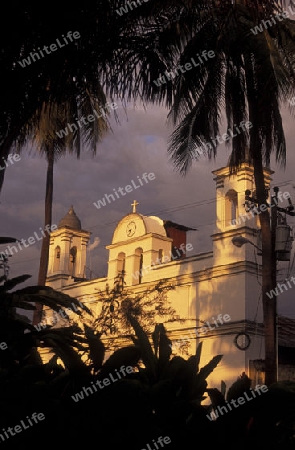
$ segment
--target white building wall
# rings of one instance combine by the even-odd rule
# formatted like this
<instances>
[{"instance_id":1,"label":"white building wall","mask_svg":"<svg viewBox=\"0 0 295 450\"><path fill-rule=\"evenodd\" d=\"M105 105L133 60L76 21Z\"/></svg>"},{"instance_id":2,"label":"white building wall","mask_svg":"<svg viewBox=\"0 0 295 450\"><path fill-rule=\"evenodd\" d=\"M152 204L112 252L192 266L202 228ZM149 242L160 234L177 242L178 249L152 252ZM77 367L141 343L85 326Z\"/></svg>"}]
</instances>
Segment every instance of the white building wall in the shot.
<instances>
[{"instance_id":1,"label":"white building wall","mask_svg":"<svg viewBox=\"0 0 295 450\"><path fill-rule=\"evenodd\" d=\"M89 303L94 299L97 292L105 289L107 283L112 287L117 273L119 252L125 253L126 288L134 293L146 290L162 279L175 285L176 289L169 292L168 297L177 314L186 321L165 324L170 339L175 343L187 335L190 345L190 354L194 353L197 342L203 342L203 349L201 359L201 368L217 354L222 354L224 358L208 379L210 387L220 388L221 379L229 386L244 372L249 373L250 362L264 357L263 337L261 329L262 317L261 290L261 277L257 271L261 258L256 256L250 244L238 248L233 245L232 238L241 235L256 243L256 218L235 226L228 223L225 211L225 194L232 189L238 193L237 215L245 213L243 205L245 189L253 189L253 170L244 168L235 178L229 178L227 167L214 172L217 190L216 221L216 228L212 238L212 251L198 255L195 248L185 259L171 261L171 250L172 240L167 237L160 218L149 218L136 213L129 214L120 221L115 230L111 244L105 248L109 249L108 278L75 283L70 278L64 281L65 274L49 274L48 284L68 294L81 300L92 309L95 315L99 314L101 304ZM143 273L141 284L133 279L136 248L143 248L143 265L147 268ZM241 332L245 332L250 336L251 342L248 350L241 350L234 344L235 336ZM162 264L152 265L160 249L163 249L163 255L170 256L170 260ZM56 240L52 241L53 248L58 243L64 248L68 249L68 238L63 241L57 230ZM213 327L197 337L196 331L207 322ZM226 323L215 326L218 315L231 317ZM73 243L80 241L80 248L84 251L79 234L74 231ZM78 269L82 273L82 264L82 259Z\"/></svg>"}]
</instances>

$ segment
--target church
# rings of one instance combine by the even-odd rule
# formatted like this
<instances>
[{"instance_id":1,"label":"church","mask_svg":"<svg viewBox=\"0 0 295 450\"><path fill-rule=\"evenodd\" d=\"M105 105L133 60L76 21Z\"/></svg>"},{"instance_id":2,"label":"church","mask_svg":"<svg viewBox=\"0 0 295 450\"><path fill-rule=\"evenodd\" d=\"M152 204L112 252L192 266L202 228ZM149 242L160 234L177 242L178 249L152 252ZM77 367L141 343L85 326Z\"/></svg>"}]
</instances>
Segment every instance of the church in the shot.
<instances>
[{"instance_id":1,"label":"church","mask_svg":"<svg viewBox=\"0 0 295 450\"><path fill-rule=\"evenodd\" d=\"M188 344L186 357L194 353L198 342L203 342L200 368L217 355L223 355L221 362L208 378L208 386L220 388L221 379L229 387L244 372L252 379L253 385L264 383L264 346L261 292L261 256L256 250L259 234L259 216L251 216L241 222L238 218L245 215L245 190L255 191L253 167L244 162L236 174L231 175L228 166L212 171L216 192L216 222L212 240L212 250L204 253L197 253L187 238L187 232L192 228L154 216L141 215L138 202L134 201L131 210L116 224L111 243L106 247L109 255L107 277L88 280L85 275L87 252L91 233L83 228L80 220L72 207L60 221L57 229L51 232L49 262L46 284L79 300L93 311L94 315L99 313L99 304L95 300L97 291L104 291L107 285L112 287L118 274L124 270L127 289L135 294L146 290L162 279L172 283L177 287L168 293L169 300L180 320L164 324L172 344L172 353L185 357L181 352L183 341ZM242 237L251 242L247 245L235 246L233 240ZM272 170L265 169L266 186L270 186Z\"/></svg>"}]
</instances>

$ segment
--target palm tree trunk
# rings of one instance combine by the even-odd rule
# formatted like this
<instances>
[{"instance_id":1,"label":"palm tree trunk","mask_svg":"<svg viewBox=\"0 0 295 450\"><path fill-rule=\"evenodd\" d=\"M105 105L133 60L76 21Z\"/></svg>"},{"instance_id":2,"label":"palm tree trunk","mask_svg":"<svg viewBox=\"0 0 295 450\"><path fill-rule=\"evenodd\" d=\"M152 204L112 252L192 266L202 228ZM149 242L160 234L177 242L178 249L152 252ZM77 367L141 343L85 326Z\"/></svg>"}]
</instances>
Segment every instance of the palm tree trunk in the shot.
<instances>
[{"instance_id":1,"label":"palm tree trunk","mask_svg":"<svg viewBox=\"0 0 295 450\"><path fill-rule=\"evenodd\" d=\"M6 138L0 148L0 152L1 158L2 159L1 164L5 160L7 160L7 158L15 140L18 135L19 131L19 128L15 128L14 131L11 131ZM6 168L5 166L0 172L0 193L2 190Z\"/></svg>"},{"instance_id":2,"label":"palm tree trunk","mask_svg":"<svg viewBox=\"0 0 295 450\"><path fill-rule=\"evenodd\" d=\"M53 192L53 180L54 158L54 152L53 148L49 148L46 152L48 162L47 171L46 185L45 204L45 221L44 226L48 225L48 229L52 224L52 214ZM39 268L38 281L38 286L45 286L47 274L49 257L50 237L49 231L44 230L45 236L43 237L41 251ZM42 318L42 307L40 304L36 304L36 309L34 313L33 323L35 324L40 322Z\"/></svg>"},{"instance_id":3,"label":"palm tree trunk","mask_svg":"<svg viewBox=\"0 0 295 450\"><path fill-rule=\"evenodd\" d=\"M267 210L260 213L260 218L262 241L262 293L263 315L264 328L265 348L265 384L268 386L277 381L277 347L276 328L277 314L276 295L271 300L267 295L276 285L276 260L274 256L274 251L272 239L272 233L270 221L270 212ZM259 206L266 203L267 198L262 159L262 153L257 148L254 157L254 176L256 188L256 195Z\"/></svg>"}]
</instances>

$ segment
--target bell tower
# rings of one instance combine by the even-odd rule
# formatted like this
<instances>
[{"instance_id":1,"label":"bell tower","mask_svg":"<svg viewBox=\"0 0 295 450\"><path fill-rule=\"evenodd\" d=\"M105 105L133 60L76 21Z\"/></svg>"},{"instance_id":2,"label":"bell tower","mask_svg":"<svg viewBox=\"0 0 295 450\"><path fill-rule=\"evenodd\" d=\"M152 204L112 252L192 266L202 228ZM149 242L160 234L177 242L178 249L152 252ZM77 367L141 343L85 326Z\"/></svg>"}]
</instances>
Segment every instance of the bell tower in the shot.
<instances>
[{"instance_id":1,"label":"bell tower","mask_svg":"<svg viewBox=\"0 0 295 450\"><path fill-rule=\"evenodd\" d=\"M56 230L50 233L50 240L49 263L46 284L57 290L77 279L81 280L86 279L85 274L87 247L91 233L81 228L81 222L77 216L72 205L67 213L60 221Z\"/></svg>"},{"instance_id":2,"label":"bell tower","mask_svg":"<svg viewBox=\"0 0 295 450\"><path fill-rule=\"evenodd\" d=\"M138 202L134 201L132 205L132 212L123 217L117 226L114 232L111 245L106 247L109 251L108 274L108 279L113 283L117 275L124 270L125 276L125 283L129 286L141 284L150 272L152 264L161 264L165 257L167 262L171 260L171 247L173 239L167 236L163 221L159 218L154 216L145 216L138 213L136 209Z\"/></svg>"},{"instance_id":3,"label":"bell tower","mask_svg":"<svg viewBox=\"0 0 295 450\"><path fill-rule=\"evenodd\" d=\"M229 263L236 261L236 256L232 242L232 238L236 236L242 236L257 244L258 229L260 228L259 217L250 212L247 212L245 208L245 191L248 190L255 194L254 167L245 161L236 172L231 174L229 165L212 172L215 176L214 180L216 184L216 218L215 231L212 236L213 244L214 264L224 264L225 260ZM270 188L271 176L274 172L266 168L264 170L266 188ZM244 252L250 252L249 246L244 246Z\"/></svg>"}]
</instances>

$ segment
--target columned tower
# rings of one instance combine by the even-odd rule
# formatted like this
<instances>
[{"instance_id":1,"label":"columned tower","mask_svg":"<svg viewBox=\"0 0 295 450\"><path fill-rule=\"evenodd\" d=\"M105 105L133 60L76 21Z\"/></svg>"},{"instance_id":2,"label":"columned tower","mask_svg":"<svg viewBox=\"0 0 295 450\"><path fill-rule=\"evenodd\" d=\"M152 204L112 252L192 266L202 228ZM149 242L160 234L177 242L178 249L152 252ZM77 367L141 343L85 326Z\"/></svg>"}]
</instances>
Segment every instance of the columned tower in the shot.
<instances>
[{"instance_id":1,"label":"columned tower","mask_svg":"<svg viewBox=\"0 0 295 450\"><path fill-rule=\"evenodd\" d=\"M231 241L234 236L242 236L257 244L257 237L260 227L259 216L245 210L245 191L248 190L255 194L254 167L248 163L243 163L236 173L231 174L229 165L212 172L215 176L214 180L216 183L216 222L215 231L212 237L213 243L214 263L217 264L228 262L229 263L236 260L236 253L233 245ZM264 169L266 187L269 188L271 180L271 176L274 172L269 169ZM253 254L251 246L244 246L244 260L250 251Z\"/></svg>"},{"instance_id":2,"label":"columned tower","mask_svg":"<svg viewBox=\"0 0 295 450\"><path fill-rule=\"evenodd\" d=\"M79 282L85 278L86 256L86 249L91 233L81 229L81 222L77 216L72 205L68 212L60 222L57 229L50 234L50 246L48 272L46 284L56 289L60 289L72 279L79 279Z\"/></svg>"}]
</instances>

